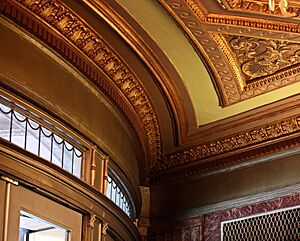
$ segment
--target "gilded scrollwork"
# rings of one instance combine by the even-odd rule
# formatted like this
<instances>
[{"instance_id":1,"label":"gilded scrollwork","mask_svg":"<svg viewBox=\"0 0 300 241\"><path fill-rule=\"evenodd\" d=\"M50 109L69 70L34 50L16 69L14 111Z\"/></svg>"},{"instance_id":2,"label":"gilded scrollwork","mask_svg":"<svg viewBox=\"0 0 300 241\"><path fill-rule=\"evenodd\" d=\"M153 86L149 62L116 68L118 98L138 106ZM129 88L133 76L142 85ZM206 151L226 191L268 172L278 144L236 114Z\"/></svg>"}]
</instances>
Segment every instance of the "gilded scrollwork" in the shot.
<instances>
[{"instance_id":1,"label":"gilded scrollwork","mask_svg":"<svg viewBox=\"0 0 300 241\"><path fill-rule=\"evenodd\" d=\"M237 11L246 12L250 12L262 14L274 15L292 17L296 17L299 15L300 11L300 6L298 1L289 0L291 1L289 1L281 0L277 2L274 1L270 3L268 0L261 0L257 1L245 0L219 0L220 4L226 8L230 10Z\"/></svg>"},{"instance_id":2,"label":"gilded scrollwork","mask_svg":"<svg viewBox=\"0 0 300 241\"><path fill-rule=\"evenodd\" d=\"M281 40L262 39L258 38L250 37L229 35L225 35L232 52L236 57L240 65L242 71L246 78L246 85L249 80L253 80L253 79L271 75L283 69L291 66L300 62L300 44Z\"/></svg>"},{"instance_id":3,"label":"gilded scrollwork","mask_svg":"<svg viewBox=\"0 0 300 241\"><path fill-rule=\"evenodd\" d=\"M150 160L154 161L160 157L161 153L161 140L158 119L154 107L143 86L135 75L126 64L96 32L60 1L56 0L14 0L18 3L33 15L45 22L62 35L78 48L110 78L128 101L138 116L144 130L144 134Z\"/></svg>"}]
</instances>

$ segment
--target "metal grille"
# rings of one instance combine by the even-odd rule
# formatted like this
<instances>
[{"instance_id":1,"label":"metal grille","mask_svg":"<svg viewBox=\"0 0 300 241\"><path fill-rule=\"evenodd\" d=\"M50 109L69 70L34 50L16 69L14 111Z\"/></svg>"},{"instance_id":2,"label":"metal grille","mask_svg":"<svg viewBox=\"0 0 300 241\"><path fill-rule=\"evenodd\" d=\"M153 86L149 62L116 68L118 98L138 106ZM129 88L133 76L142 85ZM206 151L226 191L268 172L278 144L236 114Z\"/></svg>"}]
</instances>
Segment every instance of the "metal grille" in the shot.
<instances>
[{"instance_id":1,"label":"metal grille","mask_svg":"<svg viewBox=\"0 0 300 241\"><path fill-rule=\"evenodd\" d=\"M222 241L237 241L241 240L245 241L249 240L254 241L295 241L300 240L300 206L295 208L287 209L274 212L246 218L224 222L222 224Z\"/></svg>"}]
</instances>

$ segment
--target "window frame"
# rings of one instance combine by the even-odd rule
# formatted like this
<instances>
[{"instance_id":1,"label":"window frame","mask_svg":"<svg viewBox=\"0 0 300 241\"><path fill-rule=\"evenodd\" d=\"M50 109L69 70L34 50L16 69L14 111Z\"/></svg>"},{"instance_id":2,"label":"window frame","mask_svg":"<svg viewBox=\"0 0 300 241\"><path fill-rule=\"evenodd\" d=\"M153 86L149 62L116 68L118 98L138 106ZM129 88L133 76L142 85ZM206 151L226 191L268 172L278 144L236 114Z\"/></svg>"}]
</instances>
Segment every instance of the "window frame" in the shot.
<instances>
[{"instance_id":1,"label":"window frame","mask_svg":"<svg viewBox=\"0 0 300 241\"><path fill-rule=\"evenodd\" d=\"M80 177L76 175L68 170L39 155L32 152L20 146L9 140L1 138L2 141L11 143L13 145L24 150L29 153L31 153L39 158L43 159L52 164L57 166L63 170L84 181L86 181L86 178L89 174L87 169L87 165L86 154L91 148L87 148L92 146L90 143L74 131L68 126L58 120L52 115L51 115L44 110L38 107L33 103L29 103L20 97L0 87L0 103L6 106L12 110L20 114L36 123L43 128L47 129L49 131L71 145L82 153L81 166Z\"/></svg>"},{"instance_id":2,"label":"window frame","mask_svg":"<svg viewBox=\"0 0 300 241\"><path fill-rule=\"evenodd\" d=\"M104 178L107 183L105 192L105 196L108 198L125 213L128 217L134 221L135 221L136 215L135 205L131 194L128 188L127 187L125 179L123 181L122 178L120 176L111 165L108 165L108 176ZM108 177L111 178L112 181L116 183L116 187L120 189L121 194L123 194L125 199L128 203L128 213L121 207L118 205L116 201L111 199L107 194L107 193L109 186L108 181Z\"/></svg>"}]
</instances>

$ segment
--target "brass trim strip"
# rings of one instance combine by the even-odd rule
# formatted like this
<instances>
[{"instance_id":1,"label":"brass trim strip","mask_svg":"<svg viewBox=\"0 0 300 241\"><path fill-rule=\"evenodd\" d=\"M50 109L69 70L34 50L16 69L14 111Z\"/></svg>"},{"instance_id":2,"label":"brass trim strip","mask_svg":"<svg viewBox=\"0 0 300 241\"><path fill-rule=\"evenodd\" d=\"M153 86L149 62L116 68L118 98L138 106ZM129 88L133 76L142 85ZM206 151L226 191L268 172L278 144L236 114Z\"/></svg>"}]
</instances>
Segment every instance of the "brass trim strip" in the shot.
<instances>
[{"instance_id":1,"label":"brass trim strip","mask_svg":"<svg viewBox=\"0 0 300 241\"><path fill-rule=\"evenodd\" d=\"M8 241L8 230L9 208L11 192L11 187L12 183L9 181L7 181L7 183L5 193L5 200L4 217L4 224L3 237L3 241ZM2 176L1 179L5 180ZM6 178L9 180L12 180L8 178Z\"/></svg>"},{"instance_id":2,"label":"brass trim strip","mask_svg":"<svg viewBox=\"0 0 300 241\"><path fill-rule=\"evenodd\" d=\"M17 186L19 185L18 181L16 181L10 178L5 176L1 176L1 179L7 182Z\"/></svg>"}]
</instances>

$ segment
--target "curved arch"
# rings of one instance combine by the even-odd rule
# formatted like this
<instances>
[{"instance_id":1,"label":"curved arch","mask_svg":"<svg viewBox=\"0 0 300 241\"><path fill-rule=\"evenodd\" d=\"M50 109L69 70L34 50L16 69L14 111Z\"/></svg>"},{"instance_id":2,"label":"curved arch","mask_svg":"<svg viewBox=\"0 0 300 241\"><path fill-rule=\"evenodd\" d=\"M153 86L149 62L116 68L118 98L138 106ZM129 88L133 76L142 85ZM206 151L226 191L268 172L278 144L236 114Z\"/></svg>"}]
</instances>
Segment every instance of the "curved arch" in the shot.
<instances>
[{"instance_id":1,"label":"curved arch","mask_svg":"<svg viewBox=\"0 0 300 241\"><path fill-rule=\"evenodd\" d=\"M141 82L135 74L127 65L121 57L106 43L104 39L66 5L59 1L54 0L45 2L27 1L8 1L1 6L1 12L31 33L35 35L50 47L60 54L80 71L86 75L96 86L110 98L126 118L130 121L137 133L147 155L144 159L149 159L150 164L160 157L161 153L161 138L157 114L153 105L144 87Z\"/></svg>"}]
</instances>

